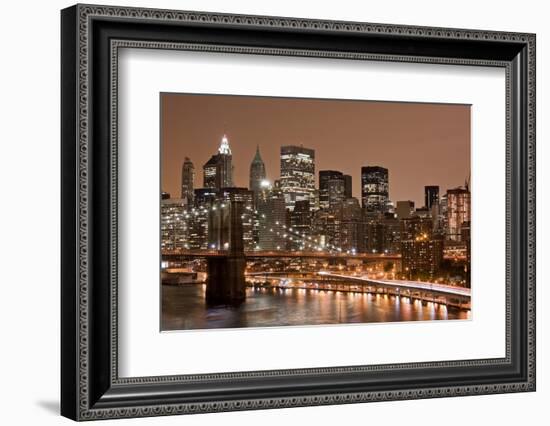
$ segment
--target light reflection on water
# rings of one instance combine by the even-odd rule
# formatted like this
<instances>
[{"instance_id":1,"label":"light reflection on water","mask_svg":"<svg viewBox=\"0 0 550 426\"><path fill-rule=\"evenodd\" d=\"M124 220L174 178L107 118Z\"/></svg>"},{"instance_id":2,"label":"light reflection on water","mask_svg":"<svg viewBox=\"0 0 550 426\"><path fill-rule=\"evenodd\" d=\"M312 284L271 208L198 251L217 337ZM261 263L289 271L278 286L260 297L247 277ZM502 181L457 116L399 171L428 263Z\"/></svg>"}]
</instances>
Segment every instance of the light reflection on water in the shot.
<instances>
[{"instance_id":1,"label":"light reflection on water","mask_svg":"<svg viewBox=\"0 0 550 426\"><path fill-rule=\"evenodd\" d=\"M353 323L437 320L468 319L471 312L430 302L424 302L406 297L364 293L354 293L304 289L248 288L246 301L238 307L207 307L204 300L205 286L195 285L184 285L180 286L162 286L162 330L177 330L254 327L311 325Z\"/></svg>"}]
</instances>

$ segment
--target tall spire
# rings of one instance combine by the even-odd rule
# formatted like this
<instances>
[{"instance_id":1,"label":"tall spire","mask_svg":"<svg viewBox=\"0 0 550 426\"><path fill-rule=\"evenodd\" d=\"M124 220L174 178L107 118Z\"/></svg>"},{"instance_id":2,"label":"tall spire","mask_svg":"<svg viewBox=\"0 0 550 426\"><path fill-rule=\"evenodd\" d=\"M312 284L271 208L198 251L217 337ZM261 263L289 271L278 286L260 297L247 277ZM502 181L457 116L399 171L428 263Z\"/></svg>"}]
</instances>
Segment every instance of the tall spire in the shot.
<instances>
[{"instance_id":1,"label":"tall spire","mask_svg":"<svg viewBox=\"0 0 550 426\"><path fill-rule=\"evenodd\" d=\"M221 141L221 144L218 150L219 154L232 155L231 150L229 146L229 142L227 136L224 134Z\"/></svg>"},{"instance_id":2,"label":"tall spire","mask_svg":"<svg viewBox=\"0 0 550 426\"><path fill-rule=\"evenodd\" d=\"M261 157L259 149L259 145L257 145L257 147L255 155L252 162L255 163L263 163L263 161Z\"/></svg>"},{"instance_id":3,"label":"tall spire","mask_svg":"<svg viewBox=\"0 0 550 426\"><path fill-rule=\"evenodd\" d=\"M257 204L259 194L262 189L261 184L266 178L266 174L265 165L261 157L259 149L259 145L257 145L256 153L250 165L249 186L250 190L254 191L255 203Z\"/></svg>"}]
</instances>

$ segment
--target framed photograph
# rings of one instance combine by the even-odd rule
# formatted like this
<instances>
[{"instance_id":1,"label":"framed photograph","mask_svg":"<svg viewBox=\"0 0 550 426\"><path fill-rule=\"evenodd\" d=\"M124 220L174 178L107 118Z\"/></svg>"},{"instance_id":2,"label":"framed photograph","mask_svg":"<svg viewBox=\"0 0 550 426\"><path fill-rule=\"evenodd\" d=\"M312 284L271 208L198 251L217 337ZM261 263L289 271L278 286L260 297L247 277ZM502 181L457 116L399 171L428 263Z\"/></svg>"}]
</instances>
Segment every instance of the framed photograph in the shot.
<instances>
[{"instance_id":1,"label":"framed photograph","mask_svg":"<svg viewBox=\"0 0 550 426\"><path fill-rule=\"evenodd\" d=\"M502 32L84 5L77 5L61 11L62 85L62 306L61 413L74 420L134 417L528 391L535 391L535 35Z\"/></svg>"}]
</instances>

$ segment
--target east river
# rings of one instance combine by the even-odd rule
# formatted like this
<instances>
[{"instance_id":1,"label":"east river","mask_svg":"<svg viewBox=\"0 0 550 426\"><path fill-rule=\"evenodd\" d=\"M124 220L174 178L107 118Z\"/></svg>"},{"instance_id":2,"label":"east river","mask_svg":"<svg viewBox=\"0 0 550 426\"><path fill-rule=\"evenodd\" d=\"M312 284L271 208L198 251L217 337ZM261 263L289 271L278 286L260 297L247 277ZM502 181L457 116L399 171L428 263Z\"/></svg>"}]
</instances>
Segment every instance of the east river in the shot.
<instances>
[{"instance_id":1,"label":"east river","mask_svg":"<svg viewBox=\"0 0 550 426\"><path fill-rule=\"evenodd\" d=\"M162 331L173 330L283 326L406 321L469 319L470 310L464 310L430 302L423 302L404 297L378 294L338 292L309 289L277 288L247 288L246 301L238 307L207 307L205 303L205 285L192 285L162 286L162 310L161 327Z\"/></svg>"}]
</instances>

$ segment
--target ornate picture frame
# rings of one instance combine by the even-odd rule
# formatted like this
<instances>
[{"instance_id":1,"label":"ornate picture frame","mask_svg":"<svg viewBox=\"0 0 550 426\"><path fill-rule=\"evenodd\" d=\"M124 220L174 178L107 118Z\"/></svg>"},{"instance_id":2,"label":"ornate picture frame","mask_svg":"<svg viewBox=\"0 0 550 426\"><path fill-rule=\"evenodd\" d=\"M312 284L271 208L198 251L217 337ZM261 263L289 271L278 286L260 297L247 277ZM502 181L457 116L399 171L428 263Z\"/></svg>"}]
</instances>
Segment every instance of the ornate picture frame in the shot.
<instances>
[{"instance_id":1,"label":"ornate picture frame","mask_svg":"<svg viewBox=\"0 0 550 426\"><path fill-rule=\"evenodd\" d=\"M535 391L535 34L517 33L254 16L87 5L77 5L61 11L62 91L61 150L62 178L61 387L61 414L75 420L85 420L242 410L530 391ZM506 255L506 356L499 358L369 365L147 377L119 377L118 371L117 208L119 200L117 180L117 127L118 51L126 47L150 49L183 50L321 58L499 67L506 71Z\"/></svg>"}]
</instances>

